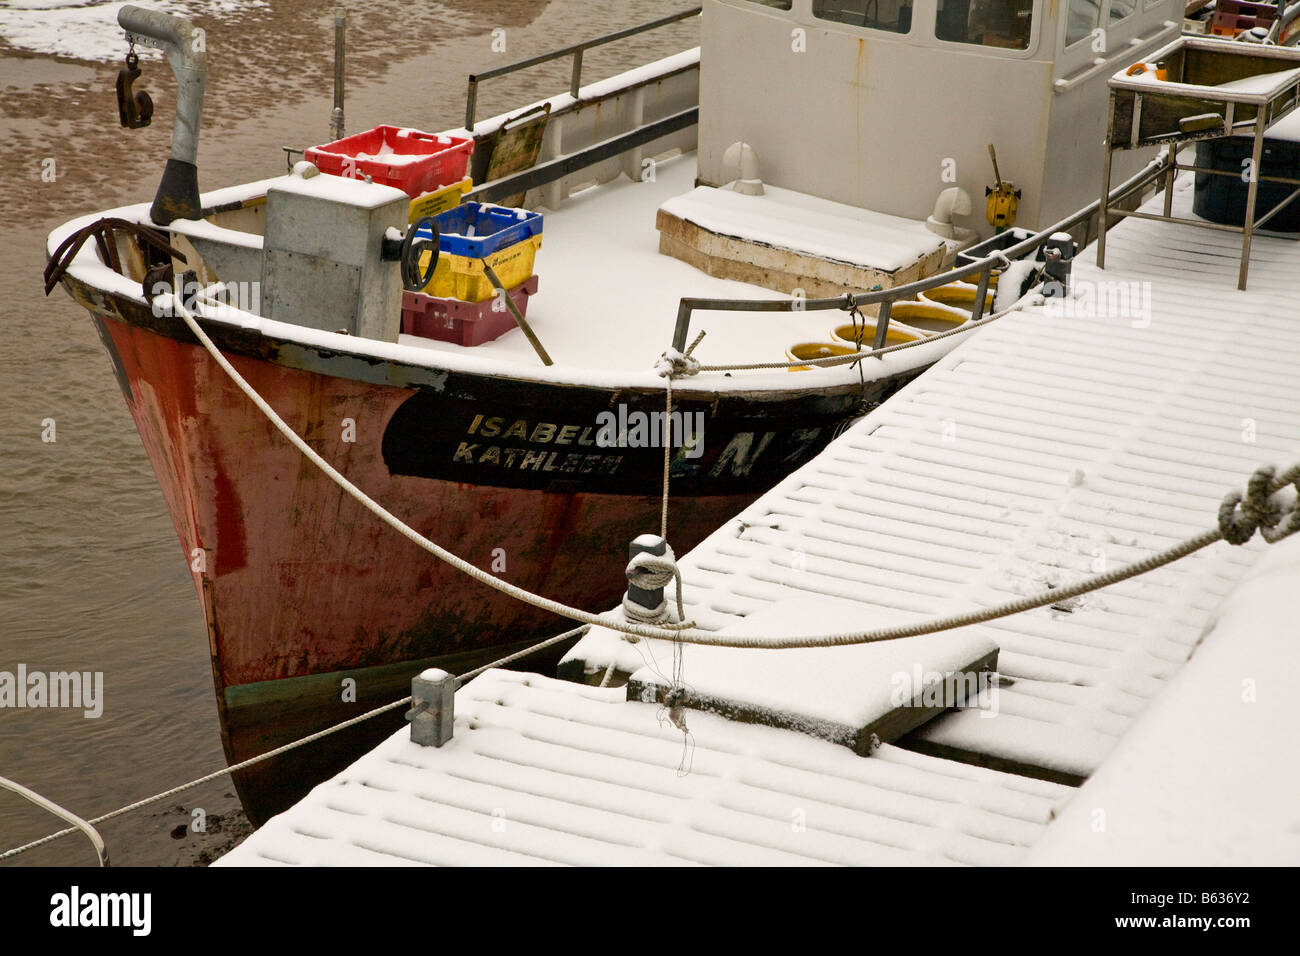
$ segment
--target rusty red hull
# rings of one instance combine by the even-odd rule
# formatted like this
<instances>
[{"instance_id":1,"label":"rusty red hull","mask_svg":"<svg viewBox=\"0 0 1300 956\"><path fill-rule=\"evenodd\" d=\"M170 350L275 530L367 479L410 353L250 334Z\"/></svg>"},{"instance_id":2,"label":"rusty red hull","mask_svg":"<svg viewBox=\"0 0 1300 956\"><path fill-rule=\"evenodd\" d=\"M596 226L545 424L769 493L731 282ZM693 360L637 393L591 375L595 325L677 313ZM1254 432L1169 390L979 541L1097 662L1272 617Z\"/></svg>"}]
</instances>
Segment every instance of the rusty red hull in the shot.
<instances>
[{"instance_id":1,"label":"rusty red hull","mask_svg":"<svg viewBox=\"0 0 1300 956\"><path fill-rule=\"evenodd\" d=\"M405 694L411 674L432 663L460 670L573 625L464 577L379 522L284 440L177 320L159 319L129 300L109 300L73 285L72 292L91 310L166 500L204 608L227 757L236 762ZM602 448L591 432L602 410L659 410L663 392L579 387L412 367L308 347L217 324L209 332L244 377L322 456L410 526L506 581L573 605L597 611L615 605L626 585L621 573L630 539L657 528L663 451ZM780 478L818 452L850 417L897 389L920 370L866 388L794 392L764 401L718 393L686 395L680 407L705 421L702 455L675 457L670 538L679 554L692 547ZM251 816L258 821L285 806L395 726L389 719L242 776L240 790Z\"/></svg>"}]
</instances>

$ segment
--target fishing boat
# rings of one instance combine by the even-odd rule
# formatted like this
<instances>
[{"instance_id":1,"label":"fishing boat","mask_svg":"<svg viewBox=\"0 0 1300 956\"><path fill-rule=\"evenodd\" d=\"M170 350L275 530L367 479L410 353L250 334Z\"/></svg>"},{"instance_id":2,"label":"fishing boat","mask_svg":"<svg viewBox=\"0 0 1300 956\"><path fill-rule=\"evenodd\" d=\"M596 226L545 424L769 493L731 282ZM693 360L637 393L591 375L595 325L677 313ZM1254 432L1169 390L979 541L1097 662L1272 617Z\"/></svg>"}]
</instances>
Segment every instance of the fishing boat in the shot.
<instances>
[{"instance_id":1,"label":"fishing boat","mask_svg":"<svg viewBox=\"0 0 1300 956\"><path fill-rule=\"evenodd\" d=\"M1049 276L1096 230L1096 219L1074 221L1072 237L1048 229L1097 196L1107 77L1179 34L1180 0L1013 1L996 7L958 0L709 0L700 8L470 78L465 127L434 133L395 129L377 147L342 155L342 102L334 114L333 137L280 177L199 194L196 162L206 64L220 38L196 45L187 20L125 5L118 16L130 43L161 47L179 81L172 150L154 201L81 217L55 229L48 239L47 291L59 284L91 314L168 505L205 614L226 755L234 763L398 697L423 668L470 668L565 629L564 620L465 578L395 534L287 442L197 339L181 315L190 314L248 384L325 460L406 524L505 581L578 607L609 607L627 585L617 574L630 540L659 526L662 494L670 498L672 547L686 551L949 351L995 309L1014 302L1026 273L949 277L945 271L980 249L1009 248L1037 229L1043 237L1028 250ZM481 212L545 210L545 230L531 237L537 272L513 285L469 261L483 311L434 316L454 336L423 334L415 306L451 253L425 212L448 187ZM235 777L251 818L266 819L392 729L375 721ZM580 82L583 50L699 14L701 46L596 83ZM331 156L397 167L414 141L458 145L464 178L413 196L358 168L322 173ZM574 61L571 90L482 121L474 115L478 84L555 57ZM118 87L123 126L147 124L153 106L133 88L141 70L130 53ZM1117 182L1142 170L1153 149L1117 154L1108 172ZM497 323L480 342L474 322Z\"/></svg>"}]
</instances>

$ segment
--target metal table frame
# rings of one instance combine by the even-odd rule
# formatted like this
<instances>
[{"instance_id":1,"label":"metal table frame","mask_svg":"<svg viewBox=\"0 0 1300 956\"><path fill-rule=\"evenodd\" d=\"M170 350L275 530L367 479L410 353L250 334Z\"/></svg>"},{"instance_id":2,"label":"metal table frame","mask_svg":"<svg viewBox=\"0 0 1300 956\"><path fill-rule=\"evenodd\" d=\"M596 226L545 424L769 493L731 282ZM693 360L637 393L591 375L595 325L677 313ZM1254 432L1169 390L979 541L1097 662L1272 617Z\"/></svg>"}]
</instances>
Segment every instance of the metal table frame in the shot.
<instances>
[{"instance_id":1,"label":"metal table frame","mask_svg":"<svg viewBox=\"0 0 1300 956\"><path fill-rule=\"evenodd\" d=\"M1280 77L1270 88L1257 92L1245 92L1183 82L1135 79L1120 71L1108 81L1110 91L1098 228L1097 266L1104 269L1108 216L1132 217L1241 233L1243 237L1238 289L1246 289L1251 245L1255 230L1300 196L1300 179L1260 175L1266 129L1300 106L1300 73ZM1191 142L1226 138L1245 128L1253 131L1251 176L1248 181L1245 224L1241 227L1172 215L1173 184L1179 170L1228 176L1241 174L1178 163L1178 146ZM1164 177L1164 205L1162 214L1110 208L1109 200L1113 152L1117 151L1164 144L1170 159ZM1300 69L1300 51L1287 48L1230 43L1225 41L1183 36L1151 55L1150 60L1183 62L1186 51L1204 51L1219 57L1254 57L1263 67L1256 75ZM1142 135L1143 107L1146 99L1168 104L1187 100L1222 108L1220 124L1202 125L1213 116L1207 112L1181 117L1175 130ZM1257 219L1254 213L1260 180L1297 186L1288 196ZM1122 96L1126 101L1131 95L1132 107L1127 130L1117 128L1117 106ZM1254 117L1237 122L1236 114L1253 110ZM1195 119L1202 122L1200 128L1184 122Z\"/></svg>"}]
</instances>

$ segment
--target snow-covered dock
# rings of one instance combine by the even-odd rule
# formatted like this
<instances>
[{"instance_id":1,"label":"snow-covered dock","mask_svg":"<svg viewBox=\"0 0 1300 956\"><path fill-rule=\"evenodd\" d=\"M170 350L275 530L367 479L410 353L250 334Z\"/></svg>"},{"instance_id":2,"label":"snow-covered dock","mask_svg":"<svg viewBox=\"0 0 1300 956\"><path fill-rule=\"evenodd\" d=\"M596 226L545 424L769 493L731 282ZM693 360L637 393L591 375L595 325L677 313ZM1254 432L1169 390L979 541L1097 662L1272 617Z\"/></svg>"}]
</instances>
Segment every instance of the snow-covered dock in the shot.
<instances>
[{"instance_id":1,"label":"snow-covered dock","mask_svg":"<svg viewBox=\"0 0 1300 956\"><path fill-rule=\"evenodd\" d=\"M1241 548L1219 543L1163 569L1073 601L962 630L958 656L996 644L1001 678L993 720L985 707L952 711L868 757L802 733L687 711L694 754L658 705L627 700L627 691L491 671L458 692L454 739L441 749L416 747L404 730L255 834L223 863L424 862L1005 863L1030 860L1068 863L1087 844L1091 860L1128 862L1117 834L1147 832L1141 862L1176 861L1201 840L1203 822L1231 815L1242 862L1300 861L1300 821L1277 795L1295 791L1289 755L1297 707L1266 669L1294 671L1300 647L1283 593L1294 592L1300 545L1286 541L1241 585L1266 546L1257 539ZM1109 233L1109 269L1097 271L1088 252L1074 266L1074 296L1062 306L1032 305L978 333L680 561L687 615L705 629L754 633L746 621L786 619L767 634L841 630L845 604L861 607L861 628L991 605L1143 558L1213 525L1220 500L1262 463L1288 465L1300 458L1300 309L1296 294L1300 243L1257 236L1248 292L1236 291L1237 246L1230 234L1130 219ZM714 680L717 654L736 655L736 674L756 668L791 676L779 709L813 717L860 684L864 700L891 678L867 654L684 647L683 680ZM647 682L668 667L672 647L596 629L569 654L570 665L597 679L607 669ZM1208 763L1202 754L1217 745L1254 757ZM1190 204L1190 182L1182 182L1175 206ZM1231 766L1233 780L1205 780Z\"/></svg>"},{"instance_id":2,"label":"snow-covered dock","mask_svg":"<svg viewBox=\"0 0 1300 956\"><path fill-rule=\"evenodd\" d=\"M819 864L1004 864L1018 861L1041 833L1068 788L884 747L866 761L846 748L787 731L736 723L710 714L690 715L696 746L685 752L681 733L659 718L657 705L626 701L623 688L598 688L496 669L471 682L458 693L455 737L440 749L417 746L404 730L266 825L219 863L227 865L276 864L365 865L410 863L490 865Z\"/></svg>"},{"instance_id":3,"label":"snow-covered dock","mask_svg":"<svg viewBox=\"0 0 1300 956\"><path fill-rule=\"evenodd\" d=\"M971 338L886 404L857 423L825 451L682 559L686 613L706 629L725 629L781 601L822 595L861 603L864 627L992 605L1143 558L1213 525L1220 500L1262 464L1288 465L1300 457L1300 307L1296 292L1300 247L1288 238L1262 238L1254 250L1250 290L1235 290L1238 247L1231 234L1131 219L1110 233L1109 267L1099 271L1088 249L1074 265L1074 297L1061 306L1024 308ZM1089 776L1192 652L1217 607L1265 546L1258 540L1239 549L1222 543L1165 568L1081 599L962 630L987 637L1000 648L998 719L988 720L971 708L944 716L918 731L909 746L1071 783ZM569 656L593 674L612 664L625 673L667 658L667 647L629 644L610 631L592 631ZM1176 207L1190 207L1190 178L1177 187ZM817 620L805 616L797 633L817 633ZM783 656L801 652L772 651L769 664L780 671ZM694 649L684 651L687 684Z\"/></svg>"}]
</instances>

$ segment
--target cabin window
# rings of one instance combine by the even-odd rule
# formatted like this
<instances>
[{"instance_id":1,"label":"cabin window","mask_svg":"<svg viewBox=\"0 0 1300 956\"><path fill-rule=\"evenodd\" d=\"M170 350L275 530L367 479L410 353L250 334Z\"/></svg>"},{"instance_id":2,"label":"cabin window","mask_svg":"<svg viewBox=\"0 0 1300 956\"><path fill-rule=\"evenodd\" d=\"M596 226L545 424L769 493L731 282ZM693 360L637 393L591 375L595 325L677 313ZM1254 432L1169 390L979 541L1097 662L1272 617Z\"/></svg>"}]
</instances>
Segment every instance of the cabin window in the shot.
<instances>
[{"instance_id":1,"label":"cabin window","mask_svg":"<svg viewBox=\"0 0 1300 956\"><path fill-rule=\"evenodd\" d=\"M1029 48L1033 0L939 0L935 34L940 40L1009 49L1024 50Z\"/></svg>"},{"instance_id":2,"label":"cabin window","mask_svg":"<svg viewBox=\"0 0 1300 956\"><path fill-rule=\"evenodd\" d=\"M789 11L792 5L792 0L748 0L748 2L754 3L775 9Z\"/></svg>"},{"instance_id":3,"label":"cabin window","mask_svg":"<svg viewBox=\"0 0 1300 956\"><path fill-rule=\"evenodd\" d=\"M817 18L896 33L908 33L911 27L912 7L911 0L813 0L813 13Z\"/></svg>"},{"instance_id":4,"label":"cabin window","mask_svg":"<svg viewBox=\"0 0 1300 956\"><path fill-rule=\"evenodd\" d=\"M1109 22L1113 24L1118 22L1128 17L1135 11L1137 4L1137 0L1110 0L1109 9Z\"/></svg>"},{"instance_id":5,"label":"cabin window","mask_svg":"<svg viewBox=\"0 0 1300 956\"><path fill-rule=\"evenodd\" d=\"M1079 41L1088 38L1099 27L1101 6L1104 0L1068 0L1066 35L1066 47L1070 46Z\"/></svg>"}]
</instances>

